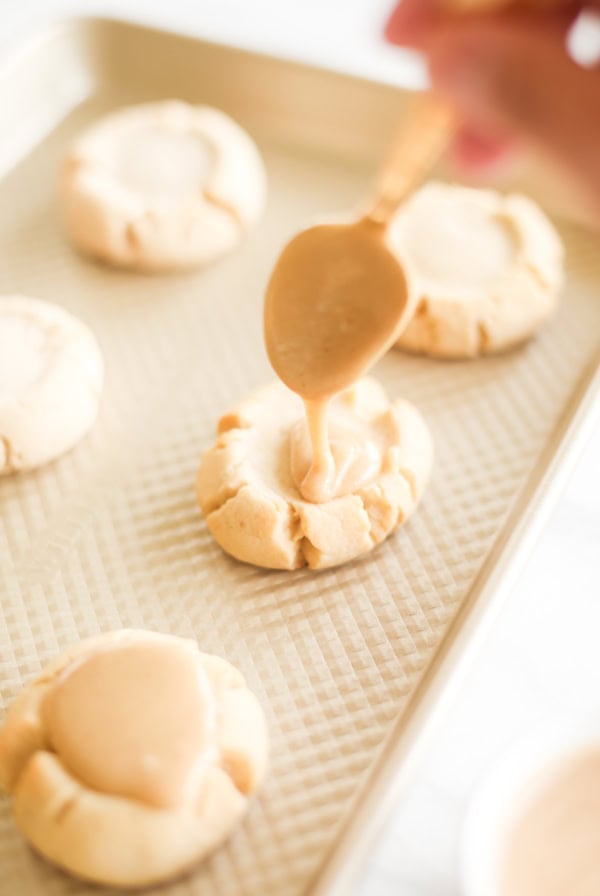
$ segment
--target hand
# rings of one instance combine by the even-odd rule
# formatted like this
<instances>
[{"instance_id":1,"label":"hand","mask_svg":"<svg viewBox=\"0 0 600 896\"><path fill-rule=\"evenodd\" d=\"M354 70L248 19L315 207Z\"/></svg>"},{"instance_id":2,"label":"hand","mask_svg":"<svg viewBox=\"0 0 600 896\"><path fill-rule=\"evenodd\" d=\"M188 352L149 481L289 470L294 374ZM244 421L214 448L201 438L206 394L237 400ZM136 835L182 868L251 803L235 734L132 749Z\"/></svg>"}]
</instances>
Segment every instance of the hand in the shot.
<instances>
[{"instance_id":1,"label":"hand","mask_svg":"<svg viewBox=\"0 0 600 896\"><path fill-rule=\"evenodd\" d=\"M386 27L386 36L392 42L422 51L427 57L434 87L449 97L459 110L463 123L457 136L455 151L460 163L472 167L485 165L503 155L522 138L540 146L571 170L600 203L600 68L584 69L569 56L566 47L567 35L582 7L582 3L566 1L552 10L538 11L505 8L500 11L464 15L450 14L442 0L404 0L395 9ZM600 0L593 0L587 6L600 8Z\"/></svg>"}]
</instances>

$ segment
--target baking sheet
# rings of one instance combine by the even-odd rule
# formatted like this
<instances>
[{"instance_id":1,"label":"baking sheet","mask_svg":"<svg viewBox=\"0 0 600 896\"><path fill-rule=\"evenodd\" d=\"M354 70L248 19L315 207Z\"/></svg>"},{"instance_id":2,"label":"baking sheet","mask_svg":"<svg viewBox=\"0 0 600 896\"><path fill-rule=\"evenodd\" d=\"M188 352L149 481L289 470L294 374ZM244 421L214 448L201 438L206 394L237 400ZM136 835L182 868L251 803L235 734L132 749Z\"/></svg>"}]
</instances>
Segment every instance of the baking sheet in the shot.
<instances>
[{"instance_id":1,"label":"baking sheet","mask_svg":"<svg viewBox=\"0 0 600 896\"><path fill-rule=\"evenodd\" d=\"M205 867L159 891L175 896L297 896L308 889L347 894L343 869L362 855L370 831L360 808L392 782L408 732L406 720L441 690L439 662L464 625L466 607L509 572L507 542L548 489L544 473L567 461L569 440L584 422L598 365L600 259L596 238L575 227L564 228L570 276L561 312L539 338L519 351L473 363L440 363L391 352L376 371L392 395L402 394L421 407L434 433L437 455L434 480L419 511L405 528L366 558L329 572L264 572L225 557L212 540L195 504L193 483L200 453L211 443L219 414L271 375L261 341L261 296L273 261L287 237L316 216L348 209L365 193L374 164L409 100L391 88L128 25L91 20L71 23L39 37L0 72L1 168L7 173L0 185L0 292L20 291L58 302L93 326L105 356L107 375L100 419L89 437L73 452L40 472L0 480L0 699L4 707L43 663L74 640L124 625L152 628L198 639L203 650L220 654L239 666L266 708L272 737L271 774L239 832ZM236 253L199 273L168 277L145 277L106 270L74 255L63 236L55 195L57 167L68 142L85 124L122 103L171 96L219 105L251 130L266 157L270 181L269 207L264 221ZM14 894L83 894L91 891L35 859L13 827L7 799L0 805L0 892Z\"/></svg>"}]
</instances>

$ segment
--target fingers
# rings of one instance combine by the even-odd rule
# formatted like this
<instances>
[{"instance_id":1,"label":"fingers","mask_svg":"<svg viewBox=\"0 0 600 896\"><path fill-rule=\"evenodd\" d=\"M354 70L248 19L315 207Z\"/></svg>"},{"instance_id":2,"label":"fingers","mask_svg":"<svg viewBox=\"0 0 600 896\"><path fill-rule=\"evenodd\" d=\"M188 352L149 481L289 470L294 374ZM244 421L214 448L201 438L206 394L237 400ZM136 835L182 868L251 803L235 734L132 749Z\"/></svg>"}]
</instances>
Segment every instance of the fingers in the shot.
<instances>
[{"instance_id":1,"label":"fingers","mask_svg":"<svg viewBox=\"0 0 600 896\"><path fill-rule=\"evenodd\" d=\"M600 6L600 0L533 0L401 0L392 11L385 28L385 36L387 40L400 46L427 51L427 44L439 29L453 22L464 22L469 18L483 14L492 15L525 15L533 13L539 16L562 19L567 22L571 22L581 8L587 6Z\"/></svg>"},{"instance_id":2,"label":"fingers","mask_svg":"<svg viewBox=\"0 0 600 896\"><path fill-rule=\"evenodd\" d=\"M454 147L454 155L463 166L480 168L498 162L520 138L540 145L573 171L600 199L600 127L597 123L600 106L600 71L585 71L569 58L565 48L566 34L583 5L598 8L600 0L589 0L584 4L567 0L553 13L524 12L522 7L481 15L448 15L446 0L404 0L391 16L385 35L392 41L422 50L428 57L434 85L454 102L462 117L462 125Z\"/></svg>"},{"instance_id":3,"label":"fingers","mask_svg":"<svg viewBox=\"0 0 600 896\"><path fill-rule=\"evenodd\" d=\"M586 181L593 182L600 196L600 128L597 123L600 106L600 74L596 71L584 70L570 59L564 48L564 29L558 23L544 28L531 28L525 20L509 17L505 19L481 19L451 24L439 30L429 43L430 65L434 85L453 100L461 113L469 131L479 139L494 143L516 134L545 147L553 155Z\"/></svg>"},{"instance_id":4,"label":"fingers","mask_svg":"<svg viewBox=\"0 0 600 896\"><path fill-rule=\"evenodd\" d=\"M399 45L416 49L423 49L428 38L441 23L444 18L440 8L440 0L402 0L394 9L385 27L385 37L391 42Z\"/></svg>"}]
</instances>

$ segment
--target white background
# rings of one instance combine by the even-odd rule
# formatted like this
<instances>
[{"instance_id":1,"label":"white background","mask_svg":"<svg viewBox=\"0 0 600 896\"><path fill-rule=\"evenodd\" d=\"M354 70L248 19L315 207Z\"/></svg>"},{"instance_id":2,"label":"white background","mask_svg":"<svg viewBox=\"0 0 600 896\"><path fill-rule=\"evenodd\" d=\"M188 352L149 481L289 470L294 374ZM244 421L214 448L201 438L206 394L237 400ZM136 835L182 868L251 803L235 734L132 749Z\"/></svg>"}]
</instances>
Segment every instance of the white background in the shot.
<instances>
[{"instance_id":1,"label":"white background","mask_svg":"<svg viewBox=\"0 0 600 896\"><path fill-rule=\"evenodd\" d=\"M473 664L467 680L427 755L423 755L415 778L385 830L357 892L361 896L455 896L460 895L459 844L464 810L479 780L513 740L521 738L539 724L569 711L600 718L600 583L600 428L598 424L575 474L544 528L543 534L493 630ZM9 49L20 33L35 29L64 12L99 12L160 24L211 38L315 62L412 86L422 82L422 69L415 59L381 43L380 32L389 5L388 0L149 0L109 0L101 4L75 0L0 0L0 50Z\"/></svg>"}]
</instances>

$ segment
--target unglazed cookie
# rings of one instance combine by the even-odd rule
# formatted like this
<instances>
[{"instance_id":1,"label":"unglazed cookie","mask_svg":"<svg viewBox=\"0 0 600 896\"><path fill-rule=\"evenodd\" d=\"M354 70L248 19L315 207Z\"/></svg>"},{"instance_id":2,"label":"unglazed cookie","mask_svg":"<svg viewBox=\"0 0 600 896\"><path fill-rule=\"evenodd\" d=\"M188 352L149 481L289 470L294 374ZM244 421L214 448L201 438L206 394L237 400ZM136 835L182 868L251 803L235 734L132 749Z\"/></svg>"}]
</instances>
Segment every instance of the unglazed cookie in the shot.
<instances>
[{"instance_id":1,"label":"unglazed cookie","mask_svg":"<svg viewBox=\"0 0 600 896\"><path fill-rule=\"evenodd\" d=\"M223 549L238 559L265 568L293 569L307 565L315 570L347 562L372 549L408 518L421 496L429 477L432 460L432 441L420 413L405 400L389 401L382 387L373 378L364 378L334 399L330 421L333 434L355 430L370 447L360 464L358 484L353 491L319 504L302 499L297 483L303 475L302 456L307 438L301 398L277 382L260 389L219 421L217 443L204 454L197 476L197 496L209 528Z\"/></svg>"},{"instance_id":2,"label":"unglazed cookie","mask_svg":"<svg viewBox=\"0 0 600 896\"><path fill-rule=\"evenodd\" d=\"M470 357L507 348L530 337L554 312L563 280L563 248L559 237L549 220L533 201L522 195L503 196L493 191L473 189L431 182L418 192L398 213L390 228L389 240L408 272L419 297L416 313L398 340L399 347L440 357Z\"/></svg>"},{"instance_id":3,"label":"unglazed cookie","mask_svg":"<svg viewBox=\"0 0 600 896\"><path fill-rule=\"evenodd\" d=\"M34 468L52 460L70 449L88 432L97 417L103 378L103 361L97 342L88 327L64 309L48 302L23 296L0 296L0 475Z\"/></svg>"},{"instance_id":4,"label":"unglazed cookie","mask_svg":"<svg viewBox=\"0 0 600 896\"><path fill-rule=\"evenodd\" d=\"M265 772L268 739L262 709L237 670L219 657L200 653L195 642L143 631L123 630L83 641L54 662L15 699L0 733L0 782L12 795L16 824L35 849L52 862L80 878L117 887L149 886L181 872L207 855L227 837L239 821Z\"/></svg>"},{"instance_id":5,"label":"unglazed cookie","mask_svg":"<svg viewBox=\"0 0 600 896\"><path fill-rule=\"evenodd\" d=\"M165 271L202 265L231 250L262 213L266 191L265 170L259 153L251 137L226 114L208 106L193 106L175 100L123 108L107 116L84 132L71 147L64 164L61 189L67 229L75 246L85 253L116 266L147 271Z\"/></svg>"}]
</instances>

